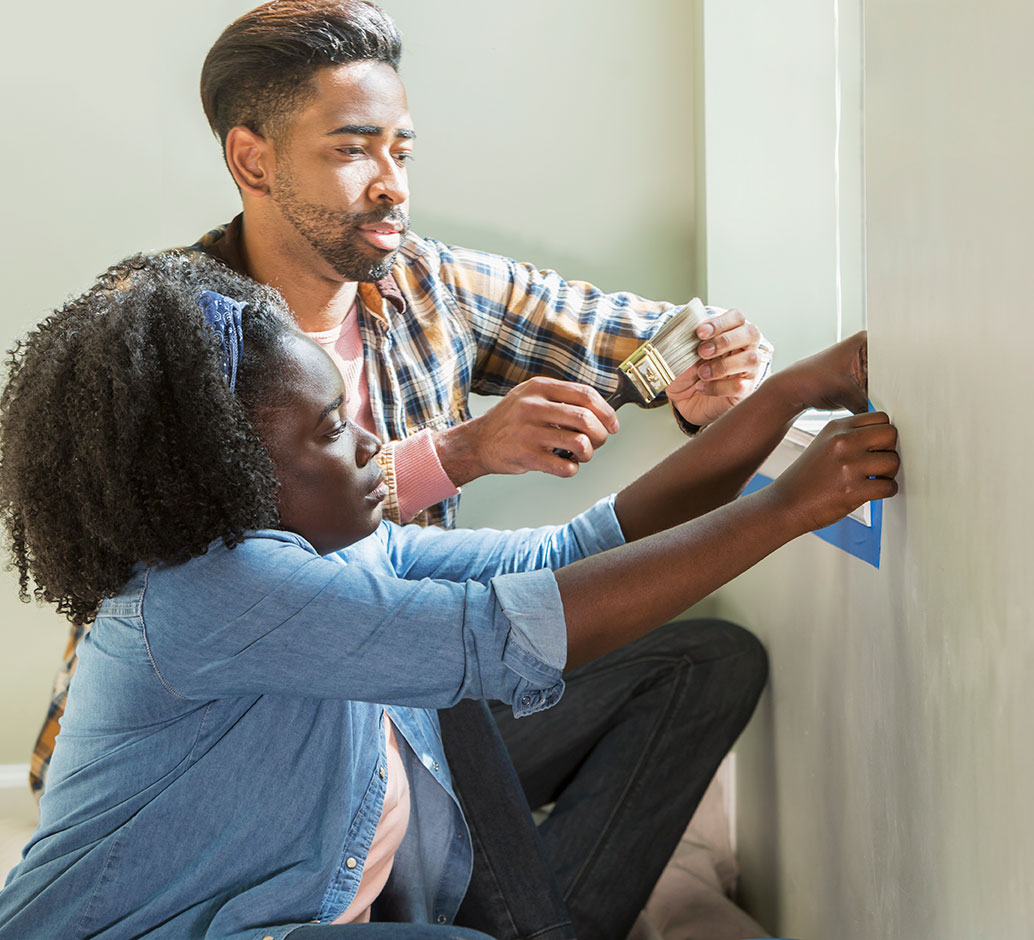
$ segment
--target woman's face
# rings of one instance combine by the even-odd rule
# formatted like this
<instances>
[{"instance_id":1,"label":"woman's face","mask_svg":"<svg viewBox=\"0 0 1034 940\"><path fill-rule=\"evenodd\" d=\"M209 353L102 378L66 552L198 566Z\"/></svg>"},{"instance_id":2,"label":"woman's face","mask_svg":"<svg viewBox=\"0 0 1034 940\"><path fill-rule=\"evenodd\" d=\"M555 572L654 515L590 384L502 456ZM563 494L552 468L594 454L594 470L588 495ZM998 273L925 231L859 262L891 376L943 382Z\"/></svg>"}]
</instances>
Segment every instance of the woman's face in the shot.
<instances>
[{"instance_id":1,"label":"woman's face","mask_svg":"<svg viewBox=\"0 0 1034 940\"><path fill-rule=\"evenodd\" d=\"M285 340L291 355L291 373L286 380L293 393L286 404L264 411L257 422L263 442L271 456L281 487L277 503L284 528L303 536L321 555L336 551L373 533L382 519L382 503L388 492L382 471L374 456L380 451L380 440L346 418L343 382L336 366L318 345L304 336L292 335Z\"/></svg>"}]
</instances>

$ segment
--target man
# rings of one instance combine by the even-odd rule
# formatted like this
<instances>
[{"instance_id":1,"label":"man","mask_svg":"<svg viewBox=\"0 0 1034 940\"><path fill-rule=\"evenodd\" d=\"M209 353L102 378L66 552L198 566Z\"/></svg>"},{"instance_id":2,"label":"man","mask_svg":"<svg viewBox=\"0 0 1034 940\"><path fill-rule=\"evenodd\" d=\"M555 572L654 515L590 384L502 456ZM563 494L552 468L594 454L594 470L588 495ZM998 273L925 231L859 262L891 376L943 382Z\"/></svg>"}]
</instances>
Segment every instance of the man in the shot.
<instances>
[{"instance_id":1,"label":"man","mask_svg":"<svg viewBox=\"0 0 1034 940\"><path fill-rule=\"evenodd\" d=\"M353 419L384 438L383 463L391 489L387 509L397 520L452 525L460 486L489 473L545 472L571 477L619 425L601 395L613 389L615 366L663 323L672 307L625 294L608 295L504 258L449 246L409 233L407 167L416 137L397 70L402 45L392 20L367 0L279 0L248 13L225 30L206 58L201 81L203 105L242 198L243 213L195 246L282 293L301 327L326 347L344 375ZM749 717L764 680L764 656L754 638L730 624L707 623L670 628L570 675L562 706L517 723L500 716L500 726L531 805L556 801L556 810L537 834L524 819L513 819L504 845L476 824L513 801L492 799L518 784L486 716L472 704L442 715L443 732L477 852L471 891L458 920L503 936L570 936L569 912L579 937L623 936L652 887L711 775ZM692 431L712 421L753 389L767 365L757 330L734 311L717 314L701 329L703 364L680 376L667 391L681 425ZM59 690L33 760L34 787L40 790L64 698ZM466 399L471 390L504 396L487 414L471 420Z\"/></svg>"}]
</instances>

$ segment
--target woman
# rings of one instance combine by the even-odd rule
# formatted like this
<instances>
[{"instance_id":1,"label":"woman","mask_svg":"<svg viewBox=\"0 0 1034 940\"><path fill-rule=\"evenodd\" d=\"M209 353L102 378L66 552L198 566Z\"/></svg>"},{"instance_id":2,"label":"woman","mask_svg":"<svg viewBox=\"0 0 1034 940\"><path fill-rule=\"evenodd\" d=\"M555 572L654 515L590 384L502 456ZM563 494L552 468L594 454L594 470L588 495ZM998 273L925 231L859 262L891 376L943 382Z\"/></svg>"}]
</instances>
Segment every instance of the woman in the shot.
<instances>
[{"instance_id":1,"label":"woman","mask_svg":"<svg viewBox=\"0 0 1034 940\"><path fill-rule=\"evenodd\" d=\"M83 642L41 808L41 823L0 895L0 937L160 937L277 938L314 931L398 937L437 936L461 902L472 860L467 827L453 791L433 710L466 698L497 698L524 715L554 704L563 692L562 672L653 630L796 535L831 523L867 500L894 495L896 433L884 414L860 414L833 424L781 478L761 492L729 503L804 407L865 407L864 336L855 337L774 377L742 405L630 486L563 526L511 533L402 528L380 521L384 489L376 439L347 420L340 373L320 348L296 331L278 296L208 261L165 255L131 259L45 321L16 351L0 408L0 504L23 588L91 628ZM476 936L450 926L446 936Z\"/></svg>"}]
</instances>

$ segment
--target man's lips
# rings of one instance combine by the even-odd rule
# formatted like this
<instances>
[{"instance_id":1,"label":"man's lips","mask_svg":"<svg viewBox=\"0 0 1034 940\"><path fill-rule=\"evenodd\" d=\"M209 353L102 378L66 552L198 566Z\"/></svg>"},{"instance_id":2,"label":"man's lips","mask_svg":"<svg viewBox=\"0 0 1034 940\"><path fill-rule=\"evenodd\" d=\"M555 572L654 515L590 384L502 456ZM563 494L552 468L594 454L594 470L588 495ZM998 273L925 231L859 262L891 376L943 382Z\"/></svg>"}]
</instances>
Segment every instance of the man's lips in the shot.
<instances>
[{"instance_id":1,"label":"man's lips","mask_svg":"<svg viewBox=\"0 0 1034 940\"><path fill-rule=\"evenodd\" d=\"M371 225L361 226L360 230L365 239L373 246L385 251L394 251L400 246L402 236L401 231L402 225L390 222L384 222Z\"/></svg>"}]
</instances>

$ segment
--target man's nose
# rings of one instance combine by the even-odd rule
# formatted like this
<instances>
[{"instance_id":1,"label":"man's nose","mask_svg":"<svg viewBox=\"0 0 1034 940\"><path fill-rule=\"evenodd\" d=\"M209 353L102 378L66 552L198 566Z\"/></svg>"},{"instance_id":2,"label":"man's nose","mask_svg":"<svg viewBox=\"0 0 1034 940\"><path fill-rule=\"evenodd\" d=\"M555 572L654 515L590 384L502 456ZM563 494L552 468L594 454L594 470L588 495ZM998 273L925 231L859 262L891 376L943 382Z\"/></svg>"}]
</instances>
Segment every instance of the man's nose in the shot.
<instances>
[{"instance_id":1,"label":"man's nose","mask_svg":"<svg viewBox=\"0 0 1034 940\"><path fill-rule=\"evenodd\" d=\"M378 174L371 183L370 192L372 201L388 202L392 205L398 205L407 201L409 197L408 179L405 167L397 164L394 158L389 158L381 163Z\"/></svg>"}]
</instances>

